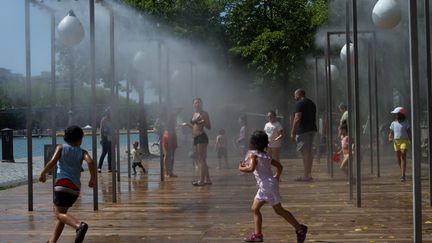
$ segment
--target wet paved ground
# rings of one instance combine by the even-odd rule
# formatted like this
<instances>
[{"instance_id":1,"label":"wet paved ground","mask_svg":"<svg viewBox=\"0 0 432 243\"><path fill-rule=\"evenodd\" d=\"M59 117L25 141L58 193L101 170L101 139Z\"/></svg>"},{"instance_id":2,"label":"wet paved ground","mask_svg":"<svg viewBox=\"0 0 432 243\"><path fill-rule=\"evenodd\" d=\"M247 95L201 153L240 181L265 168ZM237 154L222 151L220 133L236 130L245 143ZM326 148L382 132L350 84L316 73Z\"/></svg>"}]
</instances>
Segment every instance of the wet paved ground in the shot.
<instances>
[{"instance_id":1,"label":"wet paved ground","mask_svg":"<svg viewBox=\"0 0 432 243\"><path fill-rule=\"evenodd\" d=\"M170 179L164 182L159 181L159 165L157 160L147 161L145 165L150 171L149 175L139 174L129 179L126 173L122 173L121 181L118 187L118 202L113 205L111 195L111 174L105 173L99 174L99 211L93 211L92 190L83 186L82 194L77 203L70 211L76 217L87 222L90 226L85 242L242 242L242 238L253 229L252 218L249 209L255 193L255 182L252 176L239 176L236 168L216 170L216 160L210 160L211 173L214 185L204 187L193 187L190 182L196 176L190 160L182 160L176 163L176 172L179 177ZM301 161L298 159L282 160L285 169L280 186L284 206L288 209L301 221L309 226L308 242L412 242L412 185L410 181L403 183L399 182L398 167L393 164L383 165L381 178L369 174L368 165L364 167L363 208L356 208L353 200L348 200L348 186L339 171L335 168L335 179L328 178L326 163L314 164L314 182L296 182L292 180L301 173ZM54 221L52 210L51 183L34 183L34 212L27 212L27 185L0 191L0 242L45 242L52 232ZM263 227L265 242L295 242L294 230L273 212L270 206L265 206L262 211L264 219ZM432 211L427 202L428 198L427 180L423 180L423 209L423 242L432 242ZM67 226L59 242L73 242L75 232ZM82 180L84 186L88 178L88 173L84 172ZM122 161L122 170L126 172L125 161ZM425 166L424 179L427 174ZM231 161L232 168L235 162Z\"/></svg>"},{"instance_id":2,"label":"wet paved ground","mask_svg":"<svg viewBox=\"0 0 432 243\"><path fill-rule=\"evenodd\" d=\"M0 162L0 188L5 188L18 185L26 184L28 177L28 165L26 160L22 159L17 161L14 163L4 162ZM33 178L37 178L44 165L43 162L43 158L35 158L33 165Z\"/></svg>"}]
</instances>

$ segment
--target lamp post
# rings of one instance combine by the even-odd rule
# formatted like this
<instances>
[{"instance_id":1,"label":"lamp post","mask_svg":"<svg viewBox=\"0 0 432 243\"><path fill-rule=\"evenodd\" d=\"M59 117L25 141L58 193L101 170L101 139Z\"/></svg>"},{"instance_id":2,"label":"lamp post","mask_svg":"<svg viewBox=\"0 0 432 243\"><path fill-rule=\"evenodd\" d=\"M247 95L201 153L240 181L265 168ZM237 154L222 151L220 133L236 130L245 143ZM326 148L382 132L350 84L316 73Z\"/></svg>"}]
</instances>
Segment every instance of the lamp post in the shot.
<instances>
[{"instance_id":1,"label":"lamp post","mask_svg":"<svg viewBox=\"0 0 432 243\"><path fill-rule=\"evenodd\" d=\"M420 119L419 112L420 104L418 98L420 93L419 90L419 76L418 43L417 7L417 1L413 0L409 0L409 39L410 61L410 74L411 108L412 130L412 150L413 196L413 226L414 242L418 243L422 242L422 222L421 177L421 163L420 140Z\"/></svg>"},{"instance_id":2,"label":"lamp post","mask_svg":"<svg viewBox=\"0 0 432 243\"><path fill-rule=\"evenodd\" d=\"M430 23L430 7L429 0L425 0L424 3L425 26L426 46L426 61L427 83L427 106L429 111L432 107L432 79L431 56L430 49L431 51ZM428 154L429 176L429 205L432 206L432 149L428 149ZM430 126L428 129L428 141L432 141L432 130ZM432 116L428 111L427 116L428 124L432 124Z\"/></svg>"},{"instance_id":3,"label":"lamp post","mask_svg":"<svg viewBox=\"0 0 432 243\"><path fill-rule=\"evenodd\" d=\"M53 9L34 0L25 0L25 36L26 70L26 85L27 107L26 115L27 141L28 176L28 210L33 211L33 175L32 133L32 115L31 92L31 67L30 34L30 2L36 4L44 9L49 11L51 15L51 94L52 116L52 145L56 146L56 124L55 120L56 114L56 91L55 87L56 81L55 56L55 13ZM94 13L94 0L89 0L90 38L90 67L92 102L92 157L97 162L97 147L96 130L97 126L96 115L96 89L95 66L95 36ZM65 45L76 45L84 38L84 30L76 17L71 19L65 20L61 26L58 26L59 36ZM94 210L98 210L98 194L97 177L93 189L93 202ZM95 171L97 168L97 163L95 163Z\"/></svg>"},{"instance_id":4,"label":"lamp post","mask_svg":"<svg viewBox=\"0 0 432 243\"><path fill-rule=\"evenodd\" d=\"M27 100L26 121L26 125L27 133L26 131L27 141L27 153L28 175L28 210L33 212L33 168L32 139L32 111L31 88L31 63L30 26L30 0L25 0L25 43L26 77L26 92Z\"/></svg>"},{"instance_id":5,"label":"lamp post","mask_svg":"<svg viewBox=\"0 0 432 243\"><path fill-rule=\"evenodd\" d=\"M73 125L73 118L75 106L74 103L75 103L74 70L75 62L74 64L73 52L72 48L80 43L84 37L84 30L82 25L72 10L70 10L67 16L62 19L58 25L59 38L65 47L69 48L70 83L69 109L68 114L68 125Z\"/></svg>"},{"instance_id":6,"label":"lamp post","mask_svg":"<svg viewBox=\"0 0 432 243\"><path fill-rule=\"evenodd\" d=\"M320 105L320 99L319 90L320 92L319 85L319 74L318 63L320 58L324 59L321 57L315 56L314 61L314 69L315 75L314 73L315 93L316 109L317 113L318 123L319 123L318 128L318 137L317 156L317 161L319 165L321 161L321 144L323 131L323 127L321 122L320 113L321 106Z\"/></svg>"},{"instance_id":7,"label":"lamp post","mask_svg":"<svg viewBox=\"0 0 432 243\"><path fill-rule=\"evenodd\" d=\"M113 136L111 145L112 163L113 170L112 175L112 199L113 203L117 203L117 185L116 181L120 181L120 166L118 158L116 155L116 144L119 144L117 125L118 118L116 120L117 108L117 98L115 90L116 89L115 66L114 33L114 16L112 8L108 5L106 5L109 12L110 26L110 39L109 43L110 47L110 77L111 99L111 116L112 120L111 133ZM117 151L118 156L119 155L119 151Z\"/></svg>"},{"instance_id":8,"label":"lamp post","mask_svg":"<svg viewBox=\"0 0 432 243\"><path fill-rule=\"evenodd\" d=\"M90 76L91 82L92 104L92 112L91 116L92 124L92 154L94 161L97 161L97 140L96 136L97 132L96 106L96 86L95 63L95 11L94 0L89 0L89 11L90 33ZM98 188L97 175L95 179L95 184L93 188L93 202L94 210L98 210ZM97 171L97 163L94 163L94 170Z\"/></svg>"}]
</instances>

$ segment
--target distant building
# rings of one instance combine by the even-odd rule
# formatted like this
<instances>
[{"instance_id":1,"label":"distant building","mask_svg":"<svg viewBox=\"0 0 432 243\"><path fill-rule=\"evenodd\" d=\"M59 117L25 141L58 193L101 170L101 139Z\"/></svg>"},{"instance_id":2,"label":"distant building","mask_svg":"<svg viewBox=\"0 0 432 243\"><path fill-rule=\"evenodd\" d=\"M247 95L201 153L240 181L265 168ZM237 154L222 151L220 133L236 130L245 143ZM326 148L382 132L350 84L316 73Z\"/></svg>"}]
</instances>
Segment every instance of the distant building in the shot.
<instances>
[{"instance_id":1,"label":"distant building","mask_svg":"<svg viewBox=\"0 0 432 243\"><path fill-rule=\"evenodd\" d=\"M0 66L0 83L10 81L20 81L24 80L24 76L20 74L16 74L11 72L11 70L5 68L1 68Z\"/></svg>"}]
</instances>

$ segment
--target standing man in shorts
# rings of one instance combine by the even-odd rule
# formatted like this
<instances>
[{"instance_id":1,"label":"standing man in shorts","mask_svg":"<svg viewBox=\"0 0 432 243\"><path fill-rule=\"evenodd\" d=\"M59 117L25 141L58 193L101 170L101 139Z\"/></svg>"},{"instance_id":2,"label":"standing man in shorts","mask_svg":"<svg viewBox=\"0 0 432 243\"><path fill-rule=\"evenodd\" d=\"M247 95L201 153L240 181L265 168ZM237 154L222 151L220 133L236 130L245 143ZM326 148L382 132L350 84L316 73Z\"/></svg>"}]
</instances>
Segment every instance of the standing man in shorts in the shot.
<instances>
[{"instance_id":1,"label":"standing man in shorts","mask_svg":"<svg viewBox=\"0 0 432 243\"><path fill-rule=\"evenodd\" d=\"M311 172L312 172L313 152L312 150L315 133L317 132L316 121L316 106L314 102L306 97L306 92L302 89L297 89L294 93L294 97L296 101L294 122L293 123L291 131L291 139L296 141L297 147L297 151L302 152L303 159L304 171L304 175L295 179L298 181L311 181L313 180Z\"/></svg>"}]
</instances>

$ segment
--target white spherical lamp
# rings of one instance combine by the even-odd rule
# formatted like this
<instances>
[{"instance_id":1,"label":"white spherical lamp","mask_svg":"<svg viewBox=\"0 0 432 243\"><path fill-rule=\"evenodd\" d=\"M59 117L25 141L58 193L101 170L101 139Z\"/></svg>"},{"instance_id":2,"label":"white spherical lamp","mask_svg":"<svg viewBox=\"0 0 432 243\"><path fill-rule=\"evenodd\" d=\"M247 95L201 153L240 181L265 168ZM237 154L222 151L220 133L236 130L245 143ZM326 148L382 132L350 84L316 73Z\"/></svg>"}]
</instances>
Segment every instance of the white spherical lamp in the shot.
<instances>
[{"instance_id":1,"label":"white spherical lamp","mask_svg":"<svg viewBox=\"0 0 432 243\"><path fill-rule=\"evenodd\" d=\"M398 25L401 19L401 8L399 4L396 0L379 0L375 5L372 12L372 19L375 25L381 28L390 29L391 29Z\"/></svg>"},{"instance_id":2,"label":"white spherical lamp","mask_svg":"<svg viewBox=\"0 0 432 243\"><path fill-rule=\"evenodd\" d=\"M342 48L340 53L340 57L341 61L346 62L347 58L347 48L346 43ZM353 63L354 61L354 47L353 43L349 43L350 51L350 62Z\"/></svg>"},{"instance_id":3,"label":"white spherical lamp","mask_svg":"<svg viewBox=\"0 0 432 243\"><path fill-rule=\"evenodd\" d=\"M135 54L133 61L133 66L135 70L142 72L144 71L144 69L148 64L147 56L145 52L141 50Z\"/></svg>"},{"instance_id":4,"label":"white spherical lamp","mask_svg":"<svg viewBox=\"0 0 432 243\"><path fill-rule=\"evenodd\" d=\"M83 40L84 36L84 29L81 23L75 15L73 11L71 10L70 10L67 16L66 16L62 19L58 25L57 29L59 36L60 41L65 45L65 46L70 47L74 46L78 44Z\"/></svg>"},{"instance_id":5,"label":"white spherical lamp","mask_svg":"<svg viewBox=\"0 0 432 243\"><path fill-rule=\"evenodd\" d=\"M340 74L338 69L336 65L331 64L330 67L330 72L332 81L333 80L335 80L339 78L339 74Z\"/></svg>"}]
</instances>

